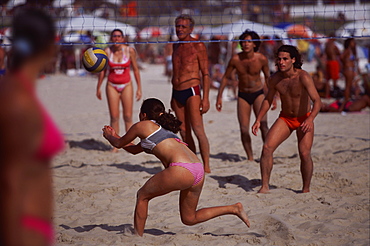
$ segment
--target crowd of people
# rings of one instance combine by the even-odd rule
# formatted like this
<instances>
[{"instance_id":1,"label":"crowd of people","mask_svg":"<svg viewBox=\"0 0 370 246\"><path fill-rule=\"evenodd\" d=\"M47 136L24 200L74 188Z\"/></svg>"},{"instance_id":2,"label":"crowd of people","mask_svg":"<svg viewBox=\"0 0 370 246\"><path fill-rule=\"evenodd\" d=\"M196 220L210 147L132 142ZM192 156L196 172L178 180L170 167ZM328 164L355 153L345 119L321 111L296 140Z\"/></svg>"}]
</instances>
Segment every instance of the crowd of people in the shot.
<instances>
[{"instance_id":1,"label":"crowd of people","mask_svg":"<svg viewBox=\"0 0 370 246\"><path fill-rule=\"evenodd\" d=\"M204 43L191 36L195 23L190 15L179 15L175 21L175 30L178 40L183 41L175 44L165 52L167 57L171 56L171 67L167 63L165 72L169 74L172 88L171 107L174 114L167 112L159 99L146 99L140 107L139 121L133 125L132 117L134 94L130 72L131 67L138 87L134 98L139 101L142 96L138 56L134 48L126 45L122 30L116 29L111 32L111 45L105 49L109 59L109 67L97 76L96 98L101 99L101 87L107 77L106 90L111 124L103 127L103 135L115 149L121 148L132 154L143 152L154 155L162 162L164 169L149 179L137 193L134 221L135 234L143 235L150 199L180 190L180 214L182 222L187 225L194 225L222 215L234 214L248 226L251 226L241 203L224 206L197 209L199 199L204 183L205 173L211 173L210 156L210 144L204 128L203 116L211 107L209 97L213 77L218 79L218 94L215 106L218 111L222 110L224 89L232 85L237 105L237 110L242 144L250 162L254 160L250 132L257 135L259 128L264 142L260 162L262 185L258 193L268 193L273 161L273 154L277 147L296 131L302 178L302 193L309 192L314 165L310 154L314 139L314 119L324 107L319 96L328 97L332 91L328 82L333 80L333 90L338 86L338 81L339 66L345 79L344 100L337 106L339 110L353 111L369 104L368 86L364 93L356 91L355 76L358 71L355 39L347 39L341 54L332 42L328 40L325 51L328 70L318 67L322 74L311 75L302 68L303 60L299 49L292 45L282 45L278 42L261 42L258 34L248 29L239 38L240 42L233 45L238 52L233 53L224 72L220 63L223 59L208 50ZM51 159L63 146L63 138L35 95L36 80L55 56L55 31L49 16L39 9L26 8L14 16L13 25L12 49L8 54L6 72L1 81L1 137L1 179L0 194L2 202L0 212L0 245L50 245L53 239L52 218L53 211ZM276 99L281 101L281 113L269 129L267 123L267 111L276 108ZM125 133L119 134L119 105L122 104ZM270 66L267 50L274 51L274 64ZM326 82L319 93L317 81L325 78ZM217 50L222 54L223 49L211 43L208 49ZM255 123L251 124L251 110L256 116ZM137 138L141 139L138 144L131 143ZM199 149L201 160L197 157L197 145ZM198 141L196 145L193 133Z\"/></svg>"}]
</instances>

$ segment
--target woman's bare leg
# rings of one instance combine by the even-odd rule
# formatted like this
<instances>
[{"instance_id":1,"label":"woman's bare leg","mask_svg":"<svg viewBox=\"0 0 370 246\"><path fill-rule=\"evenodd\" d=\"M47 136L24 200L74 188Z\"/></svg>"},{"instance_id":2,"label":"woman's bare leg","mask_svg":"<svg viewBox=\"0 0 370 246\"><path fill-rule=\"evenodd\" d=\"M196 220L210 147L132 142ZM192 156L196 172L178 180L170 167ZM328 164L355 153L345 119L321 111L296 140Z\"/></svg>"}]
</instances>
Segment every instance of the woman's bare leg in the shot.
<instances>
[{"instance_id":1,"label":"woman's bare leg","mask_svg":"<svg viewBox=\"0 0 370 246\"><path fill-rule=\"evenodd\" d=\"M137 195L137 200L135 209L134 224L135 231L138 235L142 236L144 232L144 228L148 213L148 202L155 197L161 196L176 190L181 190L180 195L180 211L182 222L187 225L192 225L203 222L221 215L232 214L238 216L247 226L251 226L241 203L237 203L233 205L214 207L201 209L196 211L204 180L195 186L192 186L194 178L190 172L184 168L176 166L174 167L170 167L157 174L150 178L138 192Z\"/></svg>"},{"instance_id":2,"label":"woman's bare leg","mask_svg":"<svg viewBox=\"0 0 370 246\"><path fill-rule=\"evenodd\" d=\"M126 133L129 130L133 123L132 119L133 109L133 87L131 81L124 89L121 93L121 100L123 111L123 119L125 126Z\"/></svg>"},{"instance_id":3,"label":"woman's bare leg","mask_svg":"<svg viewBox=\"0 0 370 246\"><path fill-rule=\"evenodd\" d=\"M109 111L110 117L110 126L115 130L118 135L119 133L119 110L120 94L116 91L117 90L107 83L106 89L106 93L107 97ZM113 152L117 152L118 151L117 148L113 148Z\"/></svg>"},{"instance_id":4,"label":"woman's bare leg","mask_svg":"<svg viewBox=\"0 0 370 246\"><path fill-rule=\"evenodd\" d=\"M108 84L106 88L106 93L107 97L108 105L110 116L110 126L115 130L118 135L119 133L119 109L120 95L116 90L115 88Z\"/></svg>"},{"instance_id":5,"label":"woman's bare leg","mask_svg":"<svg viewBox=\"0 0 370 246\"><path fill-rule=\"evenodd\" d=\"M204 222L213 218L224 215L235 215L239 217L249 228L250 224L247 215L241 203L237 203L232 205L221 206L204 208L197 210L196 211L200 195L202 189L203 181L195 186L180 192L180 210L181 218L182 222L186 225L194 225L199 223Z\"/></svg>"},{"instance_id":6,"label":"woman's bare leg","mask_svg":"<svg viewBox=\"0 0 370 246\"><path fill-rule=\"evenodd\" d=\"M347 69L344 73L345 81L344 100L345 98L343 105L350 100L351 95L351 91L352 83L354 79L354 72Z\"/></svg>"},{"instance_id":7,"label":"woman's bare leg","mask_svg":"<svg viewBox=\"0 0 370 246\"><path fill-rule=\"evenodd\" d=\"M150 200L156 197L161 196L173 191L186 189L190 187L194 181L194 178L190 172L184 168L180 167L170 167L151 177L137 193L137 200L135 209L134 222L134 227L136 234L142 236L144 232L145 223L147 218L148 210L148 204Z\"/></svg>"}]
</instances>

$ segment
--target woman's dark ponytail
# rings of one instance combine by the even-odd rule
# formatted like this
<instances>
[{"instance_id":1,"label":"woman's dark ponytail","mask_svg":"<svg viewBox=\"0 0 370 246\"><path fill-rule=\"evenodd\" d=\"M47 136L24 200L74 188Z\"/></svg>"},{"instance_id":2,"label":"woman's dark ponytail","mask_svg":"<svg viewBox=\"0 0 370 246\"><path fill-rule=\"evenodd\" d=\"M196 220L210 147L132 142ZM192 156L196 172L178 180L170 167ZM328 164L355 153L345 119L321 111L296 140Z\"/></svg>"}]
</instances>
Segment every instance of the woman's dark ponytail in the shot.
<instances>
[{"instance_id":1,"label":"woman's dark ponytail","mask_svg":"<svg viewBox=\"0 0 370 246\"><path fill-rule=\"evenodd\" d=\"M182 123L182 122L177 119L174 115L170 113L170 110L169 112L165 112L160 115L159 116L156 120L156 122L164 128L172 132L176 133L180 131L180 127Z\"/></svg>"},{"instance_id":2,"label":"woman's dark ponytail","mask_svg":"<svg viewBox=\"0 0 370 246\"><path fill-rule=\"evenodd\" d=\"M148 120L154 120L165 129L171 131L175 133L179 132L182 122L177 119L174 115L169 112L171 111L165 112L165 107L163 103L159 100L155 98L150 98L145 100L144 100L143 104L142 104L140 112L145 113Z\"/></svg>"}]
</instances>

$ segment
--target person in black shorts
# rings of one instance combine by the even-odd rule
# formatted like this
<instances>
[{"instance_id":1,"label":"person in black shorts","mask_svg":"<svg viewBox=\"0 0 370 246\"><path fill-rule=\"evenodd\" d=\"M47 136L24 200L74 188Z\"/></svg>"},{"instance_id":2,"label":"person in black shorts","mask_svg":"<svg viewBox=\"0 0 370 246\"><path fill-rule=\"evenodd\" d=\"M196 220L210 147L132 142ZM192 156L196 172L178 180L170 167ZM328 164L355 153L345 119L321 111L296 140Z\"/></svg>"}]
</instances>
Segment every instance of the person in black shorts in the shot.
<instances>
[{"instance_id":1,"label":"person in black shorts","mask_svg":"<svg viewBox=\"0 0 370 246\"><path fill-rule=\"evenodd\" d=\"M243 146L247 154L248 160L253 161L253 154L251 142L250 127L250 121L251 111L253 110L256 116L258 113L266 93L267 93L267 88L266 83L269 78L269 72L268 59L261 53L257 52L261 42L257 39L260 39L259 35L253 31L247 30L239 37L242 50L243 51L233 56L229 62L219 88L216 105L216 110L221 111L222 107L222 95L228 79L234 70L236 70L239 82L238 88L239 87L237 108L239 124L241 133L241 138ZM261 121L262 138L264 142L268 129L267 122L267 115ZM265 83L261 80L261 71L263 71Z\"/></svg>"}]
</instances>

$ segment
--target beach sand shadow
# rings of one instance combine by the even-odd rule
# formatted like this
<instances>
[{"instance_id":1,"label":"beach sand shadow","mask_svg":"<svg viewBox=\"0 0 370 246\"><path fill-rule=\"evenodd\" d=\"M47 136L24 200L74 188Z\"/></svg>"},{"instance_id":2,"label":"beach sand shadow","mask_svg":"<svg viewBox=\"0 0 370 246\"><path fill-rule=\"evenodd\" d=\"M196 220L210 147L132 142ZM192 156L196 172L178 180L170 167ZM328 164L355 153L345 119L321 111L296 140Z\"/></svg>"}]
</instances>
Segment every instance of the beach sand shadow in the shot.
<instances>
[{"instance_id":1,"label":"beach sand shadow","mask_svg":"<svg viewBox=\"0 0 370 246\"><path fill-rule=\"evenodd\" d=\"M285 188L285 189L293 192L297 194L305 194L301 191L303 190L299 190L290 188Z\"/></svg>"},{"instance_id":2,"label":"beach sand shadow","mask_svg":"<svg viewBox=\"0 0 370 246\"><path fill-rule=\"evenodd\" d=\"M214 237L218 237L220 236L225 237L225 236L227 237L237 235L239 234L226 233L228 234L218 234L207 232L208 233L203 233L203 235L209 235ZM243 236L247 235L252 236L259 238L262 238L266 236L258 233L252 232L248 232L250 233L243 234Z\"/></svg>"},{"instance_id":3,"label":"beach sand shadow","mask_svg":"<svg viewBox=\"0 0 370 246\"><path fill-rule=\"evenodd\" d=\"M167 235L176 235L176 233L170 232L165 232L161 230L157 229L146 229L145 228L144 233L149 234L156 236Z\"/></svg>"},{"instance_id":4,"label":"beach sand shadow","mask_svg":"<svg viewBox=\"0 0 370 246\"><path fill-rule=\"evenodd\" d=\"M117 234L135 234L134 232L134 228L132 224L124 224L115 226L107 225L109 224L90 225L86 225L74 227L71 227L67 225L63 224L59 225L59 226L66 230L73 230L79 233L88 232L94 229L95 228L100 228L109 232L117 232ZM144 233L149 234L156 236L167 235L174 235L177 233L169 232L165 232L161 230L157 229L146 229L145 228Z\"/></svg>"},{"instance_id":5,"label":"beach sand shadow","mask_svg":"<svg viewBox=\"0 0 370 246\"><path fill-rule=\"evenodd\" d=\"M246 160L248 158L239 155L237 154L231 154L223 152L221 152L217 154L211 154L209 158L220 159L223 161L238 162Z\"/></svg>"},{"instance_id":6,"label":"beach sand shadow","mask_svg":"<svg viewBox=\"0 0 370 246\"><path fill-rule=\"evenodd\" d=\"M115 164L111 164L107 166L115 167L119 169L123 169L129 172L146 172L153 175L163 170L162 169L160 166L154 167L146 167L139 164L130 164L129 162L125 162L123 163Z\"/></svg>"},{"instance_id":7,"label":"beach sand shadow","mask_svg":"<svg viewBox=\"0 0 370 246\"><path fill-rule=\"evenodd\" d=\"M290 156L274 156L273 158L274 160L281 159L293 159L299 157L297 153L295 153Z\"/></svg>"},{"instance_id":8,"label":"beach sand shadow","mask_svg":"<svg viewBox=\"0 0 370 246\"><path fill-rule=\"evenodd\" d=\"M84 232L88 232L98 227L102 229L110 232L115 231L121 233L127 232L131 232L134 233L133 225L131 224L124 224L115 226L111 226L107 224L91 225L86 225L74 227L71 227L67 225L63 224L59 225L59 226L66 230L73 230L80 233Z\"/></svg>"},{"instance_id":9,"label":"beach sand shadow","mask_svg":"<svg viewBox=\"0 0 370 246\"><path fill-rule=\"evenodd\" d=\"M249 180L249 179L241 175L222 176L218 176L212 175L210 177L218 181L219 187L220 188L226 188L226 186L225 186L227 183L236 185L239 187L240 187L246 191L253 191L253 187L254 188L260 185L261 181L260 179Z\"/></svg>"},{"instance_id":10,"label":"beach sand shadow","mask_svg":"<svg viewBox=\"0 0 370 246\"><path fill-rule=\"evenodd\" d=\"M87 150L92 150L107 151L111 151L112 149L113 148L109 145L97 140L93 139L85 139L81 141L72 141L74 140L68 141L70 148L81 148Z\"/></svg>"},{"instance_id":11,"label":"beach sand shadow","mask_svg":"<svg viewBox=\"0 0 370 246\"><path fill-rule=\"evenodd\" d=\"M218 176L212 175L210 177L218 181L219 187L220 188L224 188L225 190L227 183L236 185L241 188L248 192L253 190L255 188L261 186L261 179L254 179L250 180L247 178L241 175L222 176ZM270 189L276 189L277 187L273 185L270 185Z\"/></svg>"}]
</instances>

